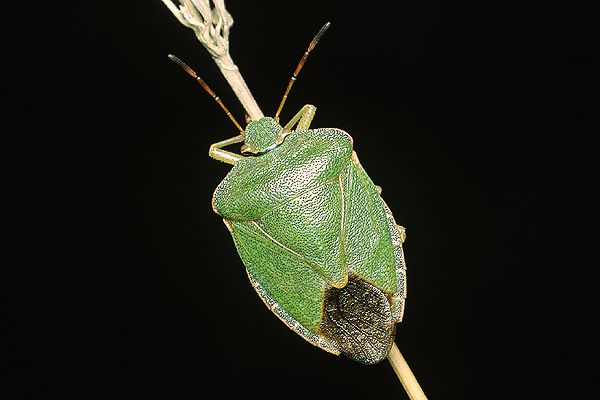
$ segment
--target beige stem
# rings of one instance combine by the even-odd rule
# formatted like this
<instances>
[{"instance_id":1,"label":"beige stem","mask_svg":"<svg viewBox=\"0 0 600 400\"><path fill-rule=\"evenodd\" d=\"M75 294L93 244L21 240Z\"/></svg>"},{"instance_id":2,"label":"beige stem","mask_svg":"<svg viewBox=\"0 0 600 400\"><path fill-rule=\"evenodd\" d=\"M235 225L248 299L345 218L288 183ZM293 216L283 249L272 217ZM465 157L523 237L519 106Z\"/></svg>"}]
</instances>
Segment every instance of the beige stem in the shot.
<instances>
[{"instance_id":1,"label":"beige stem","mask_svg":"<svg viewBox=\"0 0 600 400\"><path fill-rule=\"evenodd\" d=\"M224 0L178 0L179 6L175 5L174 0L161 0L181 24L193 30L198 39L208 51L238 98L246 112L252 120L260 119L263 115L239 71L229 54L229 32L234 20L225 8Z\"/></svg>"},{"instance_id":2,"label":"beige stem","mask_svg":"<svg viewBox=\"0 0 600 400\"><path fill-rule=\"evenodd\" d=\"M213 58L218 67L241 103L245 110L252 120L256 120L262 118L263 114L241 75L239 70L228 53L221 56L213 56Z\"/></svg>"},{"instance_id":3,"label":"beige stem","mask_svg":"<svg viewBox=\"0 0 600 400\"><path fill-rule=\"evenodd\" d=\"M405 389L411 400L427 400L427 398L409 367L406 361L400 352L396 344L394 343L388 355L388 359L399 379Z\"/></svg>"}]
</instances>

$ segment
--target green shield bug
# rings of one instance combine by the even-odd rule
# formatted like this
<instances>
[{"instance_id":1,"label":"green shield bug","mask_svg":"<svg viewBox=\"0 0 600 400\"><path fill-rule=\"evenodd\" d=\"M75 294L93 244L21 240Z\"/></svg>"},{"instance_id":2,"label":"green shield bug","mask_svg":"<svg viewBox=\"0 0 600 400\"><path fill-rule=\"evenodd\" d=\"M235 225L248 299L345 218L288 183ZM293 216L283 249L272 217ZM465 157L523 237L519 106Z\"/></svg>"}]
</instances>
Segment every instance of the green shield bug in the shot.
<instances>
[{"instance_id":1,"label":"green shield bug","mask_svg":"<svg viewBox=\"0 0 600 400\"><path fill-rule=\"evenodd\" d=\"M168 56L196 79L224 110L240 131L239 135L210 145L209 156L234 166L213 193L212 206L229 230L252 285L267 307L289 327L309 342L333 354L342 354L365 364L377 364L388 355L393 343L396 323L401 321L406 297L405 266L402 245L405 237L404 228L396 224L393 215L381 196L381 189L373 183L361 165L353 148L353 140L349 134L337 128L309 129L317 108L306 104L285 126L279 125L279 116L289 92L308 56L328 27L329 22L321 28L305 52L290 80L275 116L252 121L243 129L216 95L196 73L174 56ZM223 149L227 146L242 142L241 155Z\"/></svg>"}]
</instances>

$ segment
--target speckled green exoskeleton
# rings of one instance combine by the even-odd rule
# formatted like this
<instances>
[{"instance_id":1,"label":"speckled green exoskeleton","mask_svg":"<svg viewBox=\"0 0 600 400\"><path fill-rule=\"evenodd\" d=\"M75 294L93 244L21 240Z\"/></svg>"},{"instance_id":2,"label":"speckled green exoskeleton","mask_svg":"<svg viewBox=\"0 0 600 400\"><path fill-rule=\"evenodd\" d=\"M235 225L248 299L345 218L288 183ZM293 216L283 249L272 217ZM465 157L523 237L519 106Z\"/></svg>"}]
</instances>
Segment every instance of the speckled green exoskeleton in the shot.
<instances>
[{"instance_id":1,"label":"speckled green exoskeleton","mask_svg":"<svg viewBox=\"0 0 600 400\"><path fill-rule=\"evenodd\" d=\"M212 145L208 154L213 158L234 166L215 190L212 205L229 230L252 285L267 307L289 327L309 342L333 354L344 354L367 365L377 363L386 357L393 343L396 323L402 319L406 294L405 267L402 246L405 237L404 228L396 224L393 215L381 196L381 189L373 183L361 165L353 148L353 139L348 133L336 128L309 129L317 108L307 104L284 126L280 126L278 116L291 87L307 56L329 24L326 24L312 41L290 81L275 118L265 117L249 122L239 135ZM220 100L192 70L175 57L170 57L196 79L230 115ZM243 143L240 155L223 149L227 145Z\"/></svg>"}]
</instances>

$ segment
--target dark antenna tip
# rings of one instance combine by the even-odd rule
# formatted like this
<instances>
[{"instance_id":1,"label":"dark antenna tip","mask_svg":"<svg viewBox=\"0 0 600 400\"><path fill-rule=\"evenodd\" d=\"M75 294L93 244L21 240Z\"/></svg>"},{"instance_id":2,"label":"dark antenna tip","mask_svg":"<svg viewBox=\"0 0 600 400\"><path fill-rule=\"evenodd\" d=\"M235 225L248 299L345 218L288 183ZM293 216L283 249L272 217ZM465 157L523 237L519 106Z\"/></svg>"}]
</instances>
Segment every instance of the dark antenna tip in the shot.
<instances>
[{"instance_id":1,"label":"dark antenna tip","mask_svg":"<svg viewBox=\"0 0 600 400\"><path fill-rule=\"evenodd\" d=\"M186 64L173 54L170 54L167 56L181 68L194 78L198 77L195 71L194 71Z\"/></svg>"},{"instance_id":2,"label":"dark antenna tip","mask_svg":"<svg viewBox=\"0 0 600 400\"><path fill-rule=\"evenodd\" d=\"M194 78L203 88L219 105L234 124L239 131L243 133L243 128L239 124L221 100L214 92L204 81L201 77L196 74L191 68L177 57L169 53L168 57L186 72Z\"/></svg>"},{"instance_id":3,"label":"dark antenna tip","mask_svg":"<svg viewBox=\"0 0 600 400\"><path fill-rule=\"evenodd\" d=\"M277 121L288 96L292 86L296 80L298 75L300 71L303 67L307 59L309 54L314 48L331 24L330 22L326 22L320 29L314 37L310 43L307 49L304 53L293 74L289 82L285 92L277 110L274 117Z\"/></svg>"},{"instance_id":4,"label":"dark antenna tip","mask_svg":"<svg viewBox=\"0 0 600 400\"><path fill-rule=\"evenodd\" d=\"M321 28L310 43L308 51L310 51L313 49L324 34L331 24L330 22L326 22Z\"/></svg>"}]
</instances>

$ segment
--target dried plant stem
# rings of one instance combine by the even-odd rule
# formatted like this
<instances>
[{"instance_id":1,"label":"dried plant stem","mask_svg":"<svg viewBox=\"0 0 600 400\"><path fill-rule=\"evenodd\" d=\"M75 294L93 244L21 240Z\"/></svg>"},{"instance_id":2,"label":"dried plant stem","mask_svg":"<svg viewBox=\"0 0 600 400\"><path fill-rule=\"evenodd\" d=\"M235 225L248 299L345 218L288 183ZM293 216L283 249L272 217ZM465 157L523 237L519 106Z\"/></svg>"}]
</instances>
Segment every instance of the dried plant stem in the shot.
<instances>
[{"instance_id":1,"label":"dried plant stem","mask_svg":"<svg viewBox=\"0 0 600 400\"><path fill-rule=\"evenodd\" d=\"M261 118L263 114L254 98L253 97L242 76L237 66L233 62L229 54L223 56L218 58L212 57L223 75L236 95L246 112L253 121Z\"/></svg>"},{"instance_id":2,"label":"dried plant stem","mask_svg":"<svg viewBox=\"0 0 600 400\"><path fill-rule=\"evenodd\" d=\"M179 0L179 7L171 0L161 0L181 24L193 30L198 39L208 51L251 119L256 120L262 118L263 114L245 82L238 68L234 63L229 53L229 31L233 23L233 19L227 11L223 0Z\"/></svg>"},{"instance_id":3,"label":"dried plant stem","mask_svg":"<svg viewBox=\"0 0 600 400\"><path fill-rule=\"evenodd\" d=\"M399 379L405 389L411 400L427 400L425 395L414 375L410 369L406 361L400 352L396 344L394 342L388 355L388 359Z\"/></svg>"}]
</instances>

